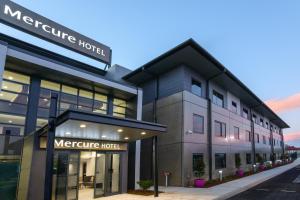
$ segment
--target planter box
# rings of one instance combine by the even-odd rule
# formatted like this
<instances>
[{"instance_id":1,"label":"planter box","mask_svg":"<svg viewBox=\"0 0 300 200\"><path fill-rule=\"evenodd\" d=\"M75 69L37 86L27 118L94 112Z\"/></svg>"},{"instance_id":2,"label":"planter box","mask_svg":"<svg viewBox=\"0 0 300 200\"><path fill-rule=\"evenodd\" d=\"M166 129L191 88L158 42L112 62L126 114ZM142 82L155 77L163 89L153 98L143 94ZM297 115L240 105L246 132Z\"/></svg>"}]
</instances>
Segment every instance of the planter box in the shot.
<instances>
[{"instance_id":1,"label":"planter box","mask_svg":"<svg viewBox=\"0 0 300 200\"><path fill-rule=\"evenodd\" d=\"M195 179L194 182L194 186L198 188L203 188L205 184L205 179Z\"/></svg>"}]
</instances>

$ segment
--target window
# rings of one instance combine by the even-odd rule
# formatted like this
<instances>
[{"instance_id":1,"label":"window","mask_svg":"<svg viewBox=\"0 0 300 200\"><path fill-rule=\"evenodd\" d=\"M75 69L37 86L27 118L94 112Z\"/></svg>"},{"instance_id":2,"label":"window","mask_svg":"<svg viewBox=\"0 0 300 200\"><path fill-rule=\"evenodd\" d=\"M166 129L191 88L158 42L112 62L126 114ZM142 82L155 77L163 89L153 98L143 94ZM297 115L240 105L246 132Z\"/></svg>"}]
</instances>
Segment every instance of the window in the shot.
<instances>
[{"instance_id":1,"label":"window","mask_svg":"<svg viewBox=\"0 0 300 200\"><path fill-rule=\"evenodd\" d=\"M269 145L273 144L272 143L272 141L270 137L269 138Z\"/></svg>"},{"instance_id":2,"label":"window","mask_svg":"<svg viewBox=\"0 0 300 200\"><path fill-rule=\"evenodd\" d=\"M252 117L253 122L257 123L257 117L254 113Z\"/></svg>"},{"instance_id":3,"label":"window","mask_svg":"<svg viewBox=\"0 0 300 200\"><path fill-rule=\"evenodd\" d=\"M258 132L257 134L256 132L256 142L259 143L259 138L260 140L259 136Z\"/></svg>"},{"instance_id":4,"label":"window","mask_svg":"<svg viewBox=\"0 0 300 200\"><path fill-rule=\"evenodd\" d=\"M237 113L237 103L233 101L232 102L232 111L236 113Z\"/></svg>"},{"instance_id":5,"label":"window","mask_svg":"<svg viewBox=\"0 0 300 200\"><path fill-rule=\"evenodd\" d=\"M260 119L260 125L263 126L264 126L264 121L261 117Z\"/></svg>"},{"instance_id":6,"label":"window","mask_svg":"<svg viewBox=\"0 0 300 200\"><path fill-rule=\"evenodd\" d=\"M247 141L251 142L252 141L251 132L247 130L246 131L246 138L245 136L246 140Z\"/></svg>"},{"instance_id":7,"label":"window","mask_svg":"<svg viewBox=\"0 0 300 200\"><path fill-rule=\"evenodd\" d=\"M240 138L239 133L239 128L238 127L234 127L234 139L238 139L237 140Z\"/></svg>"},{"instance_id":8,"label":"window","mask_svg":"<svg viewBox=\"0 0 300 200\"><path fill-rule=\"evenodd\" d=\"M191 92L196 95L198 96L202 96L202 90L201 83L197 81L193 80L192 81Z\"/></svg>"},{"instance_id":9,"label":"window","mask_svg":"<svg viewBox=\"0 0 300 200\"><path fill-rule=\"evenodd\" d=\"M24 131L25 118L27 111L28 98L30 83L30 77L25 75L5 70L3 73L2 87L0 93L0 134L23 135Z\"/></svg>"},{"instance_id":10,"label":"window","mask_svg":"<svg viewBox=\"0 0 300 200\"><path fill-rule=\"evenodd\" d=\"M263 136L263 144L266 144L266 138L267 137Z\"/></svg>"},{"instance_id":11,"label":"window","mask_svg":"<svg viewBox=\"0 0 300 200\"><path fill-rule=\"evenodd\" d=\"M270 125L270 128L272 132L273 130L273 125Z\"/></svg>"},{"instance_id":12,"label":"window","mask_svg":"<svg viewBox=\"0 0 300 200\"><path fill-rule=\"evenodd\" d=\"M268 130L269 126L269 123L267 121L266 123L266 127Z\"/></svg>"},{"instance_id":13,"label":"window","mask_svg":"<svg viewBox=\"0 0 300 200\"><path fill-rule=\"evenodd\" d=\"M246 164L251 164L252 163L251 159L251 155L252 154L248 153L246 155Z\"/></svg>"},{"instance_id":14,"label":"window","mask_svg":"<svg viewBox=\"0 0 300 200\"><path fill-rule=\"evenodd\" d=\"M219 93L214 90L213 93L213 97L212 102L217 105L221 107L224 107L224 99L223 95Z\"/></svg>"},{"instance_id":15,"label":"window","mask_svg":"<svg viewBox=\"0 0 300 200\"><path fill-rule=\"evenodd\" d=\"M193 133L199 133L203 134L204 132L204 117L196 114L193 114Z\"/></svg>"},{"instance_id":16,"label":"window","mask_svg":"<svg viewBox=\"0 0 300 200\"><path fill-rule=\"evenodd\" d=\"M215 135L221 137L226 137L226 124L218 121L215 121Z\"/></svg>"},{"instance_id":17,"label":"window","mask_svg":"<svg viewBox=\"0 0 300 200\"><path fill-rule=\"evenodd\" d=\"M247 109L245 108L243 108L243 112L242 116L247 119L248 119L248 115L249 113Z\"/></svg>"},{"instance_id":18,"label":"window","mask_svg":"<svg viewBox=\"0 0 300 200\"><path fill-rule=\"evenodd\" d=\"M215 153L215 169L219 169L226 168L226 154L221 153L217 153L216 155Z\"/></svg>"},{"instance_id":19,"label":"window","mask_svg":"<svg viewBox=\"0 0 300 200\"><path fill-rule=\"evenodd\" d=\"M240 166L237 166L238 162L238 160L241 160L240 154L238 153L236 153L235 156L235 164L236 168ZM240 164L241 164L241 163L240 162Z\"/></svg>"},{"instance_id":20,"label":"window","mask_svg":"<svg viewBox=\"0 0 300 200\"><path fill-rule=\"evenodd\" d=\"M101 94L95 93L94 99L93 112L105 114L107 114L107 96Z\"/></svg>"},{"instance_id":21,"label":"window","mask_svg":"<svg viewBox=\"0 0 300 200\"><path fill-rule=\"evenodd\" d=\"M266 153L264 153L263 156L263 160L266 161L267 159Z\"/></svg>"},{"instance_id":22,"label":"window","mask_svg":"<svg viewBox=\"0 0 300 200\"><path fill-rule=\"evenodd\" d=\"M196 154L193 154L193 172L198 170L198 167L201 162L203 162L203 154L198 153L194 153Z\"/></svg>"},{"instance_id":23,"label":"window","mask_svg":"<svg viewBox=\"0 0 300 200\"><path fill-rule=\"evenodd\" d=\"M125 100L120 99L116 98L114 98L113 103L113 116L115 116L125 118L127 104Z\"/></svg>"}]
</instances>

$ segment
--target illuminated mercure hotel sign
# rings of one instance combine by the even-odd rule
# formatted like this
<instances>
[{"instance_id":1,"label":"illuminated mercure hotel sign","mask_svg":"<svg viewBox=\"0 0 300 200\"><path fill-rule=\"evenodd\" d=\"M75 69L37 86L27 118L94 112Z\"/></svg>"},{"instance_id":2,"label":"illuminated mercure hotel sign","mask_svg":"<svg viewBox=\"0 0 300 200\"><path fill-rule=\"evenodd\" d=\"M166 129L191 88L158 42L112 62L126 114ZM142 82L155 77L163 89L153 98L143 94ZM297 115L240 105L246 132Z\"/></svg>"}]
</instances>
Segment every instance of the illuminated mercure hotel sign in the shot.
<instances>
[{"instance_id":1,"label":"illuminated mercure hotel sign","mask_svg":"<svg viewBox=\"0 0 300 200\"><path fill-rule=\"evenodd\" d=\"M100 43L93 40L55 22L44 17L8 0L1 0L0 5L0 20L1 22L20 30L36 36L40 38L69 49L81 54L110 65L111 61L111 49L108 47Z\"/></svg>"},{"instance_id":2,"label":"illuminated mercure hotel sign","mask_svg":"<svg viewBox=\"0 0 300 200\"><path fill-rule=\"evenodd\" d=\"M98 141L77 139L67 138L55 138L54 147L56 149L66 149L85 150L103 150L122 151L126 151L127 149L127 144L123 143L119 143L107 141ZM46 148L46 142L47 144L46 138L42 137L41 139L40 137L40 148Z\"/></svg>"}]
</instances>

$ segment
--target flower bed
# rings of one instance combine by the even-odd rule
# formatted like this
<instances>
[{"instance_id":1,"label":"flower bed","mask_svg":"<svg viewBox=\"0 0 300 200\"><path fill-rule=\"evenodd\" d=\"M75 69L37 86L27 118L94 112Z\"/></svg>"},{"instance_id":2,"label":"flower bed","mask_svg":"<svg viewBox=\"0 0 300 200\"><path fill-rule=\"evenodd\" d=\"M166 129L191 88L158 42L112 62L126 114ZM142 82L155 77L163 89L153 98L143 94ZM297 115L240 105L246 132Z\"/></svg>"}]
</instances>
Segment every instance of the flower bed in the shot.
<instances>
[{"instance_id":1,"label":"flower bed","mask_svg":"<svg viewBox=\"0 0 300 200\"><path fill-rule=\"evenodd\" d=\"M260 169L255 171L257 172L251 171L244 172L244 176L243 177L236 175L234 175L223 177L223 179L221 182L219 179L215 179L206 181L204 188L208 188L221 184L231 181L235 180L252 175L265 171L269 170L292 163L292 161L288 162L285 162L280 165L278 164L273 165L275 166L269 167L261 167L257 168Z\"/></svg>"}]
</instances>

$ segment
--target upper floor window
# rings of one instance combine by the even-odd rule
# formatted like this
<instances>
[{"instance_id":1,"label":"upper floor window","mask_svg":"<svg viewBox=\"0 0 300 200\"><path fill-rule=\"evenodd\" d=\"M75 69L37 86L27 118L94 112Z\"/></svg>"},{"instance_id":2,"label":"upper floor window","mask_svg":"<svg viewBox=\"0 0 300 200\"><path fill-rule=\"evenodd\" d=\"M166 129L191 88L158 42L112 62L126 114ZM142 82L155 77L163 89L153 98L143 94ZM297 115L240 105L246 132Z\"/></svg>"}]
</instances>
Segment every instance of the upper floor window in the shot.
<instances>
[{"instance_id":1,"label":"upper floor window","mask_svg":"<svg viewBox=\"0 0 300 200\"><path fill-rule=\"evenodd\" d=\"M257 117L254 113L252 117L253 122L257 123Z\"/></svg>"},{"instance_id":2,"label":"upper floor window","mask_svg":"<svg viewBox=\"0 0 300 200\"><path fill-rule=\"evenodd\" d=\"M256 142L259 143L260 138L258 133L256 133Z\"/></svg>"},{"instance_id":3,"label":"upper floor window","mask_svg":"<svg viewBox=\"0 0 300 200\"><path fill-rule=\"evenodd\" d=\"M200 134L204 133L204 117L196 114L193 114L193 133L202 133Z\"/></svg>"},{"instance_id":4,"label":"upper floor window","mask_svg":"<svg viewBox=\"0 0 300 200\"><path fill-rule=\"evenodd\" d=\"M237 103L233 101L232 102L232 111L236 113L237 113L238 109L237 111Z\"/></svg>"},{"instance_id":5,"label":"upper floor window","mask_svg":"<svg viewBox=\"0 0 300 200\"><path fill-rule=\"evenodd\" d=\"M126 113L126 109L127 105L126 101L121 99L115 98L114 97L113 104L113 116L123 117L125 118Z\"/></svg>"},{"instance_id":6,"label":"upper floor window","mask_svg":"<svg viewBox=\"0 0 300 200\"><path fill-rule=\"evenodd\" d=\"M266 144L266 138L267 137L263 136L263 144Z\"/></svg>"},{"instance_id":7,"label":"upper floor window","mask_svg":"<svg viewBox=\"0 0 300 200\"><path fill-rule=\"evenodd\" d=\"M269 127L269 123L268 122L265 123L266 125L267 130Z\"/></svg>"},{"instance_id":8,"label":"upper floor window","mask_svg":"<svg viewBox=\"0 0 300 200\"><path fill-rule=\"evenodd\" d=\"M219 93L214 90L213 93L213 95L212 102L217 105L221 107L224 107L224 99L223 95Z\"/></svg>"},{"instance_id":9,"label":"upper floor window","mask_svg":"<svg viewBox=\"0 0 300 200\"><path fill-rule=\"evenodd\" d=\"M246 131L246 141L252 142L250 141L252 141L251 132L247 130Z\"/></svg>"},{"instance_id":10,"label":"upper floor window","mask_svg":"<svg viewBox=\"0 0 300 200\"><path fill-rule=\"evenodd\" d=\"M218 121L215 121L215 135L221 137L226 137L226 124Z\"/></svg>"},{"instance_id":11,"label":"upper floor window","mask_svg":"<svg viewBox=\"0 0 300 200\"><path fill-rule=\"evenodd\" d=\"M243 108L243 113L242 114L244 118L248 119L249 112L248 111L246 108Z\"/></svg>"},{"instance_id":12,"label":"upper floor window","mask_svg":"<svg viewBox=\"0 0 300 200\"><path fill-rule=\"evenodd\" d=\"M234 137L235 139L239 139L240 138L239 133L239 128L238 127L234 127Z\"/></svg>"},{"instance_id":13,"label":"upper floor window","mask_svg":"<svg viewBox=\"0 0 300 200\"><path fill-rule=\"evenodd\" d=\"M263 126L264 126L264 121L261 117L260 119L260 125Z\"/></svg>"},{"instance_id":14,"label":"upper floor window","mask_svg":"<svg viewBox=\"0 0 300 200\"><path fill-rule=\"evenodd\" d=\"M202 96L202 87L200 82L193 80L192 81L191 92L194 94L198 96Z\"/></svg>"}]
</instances>

